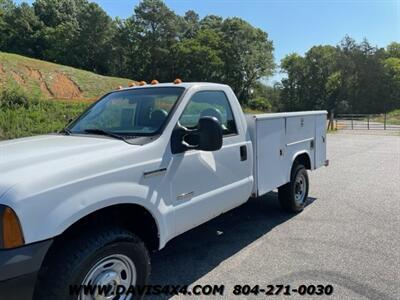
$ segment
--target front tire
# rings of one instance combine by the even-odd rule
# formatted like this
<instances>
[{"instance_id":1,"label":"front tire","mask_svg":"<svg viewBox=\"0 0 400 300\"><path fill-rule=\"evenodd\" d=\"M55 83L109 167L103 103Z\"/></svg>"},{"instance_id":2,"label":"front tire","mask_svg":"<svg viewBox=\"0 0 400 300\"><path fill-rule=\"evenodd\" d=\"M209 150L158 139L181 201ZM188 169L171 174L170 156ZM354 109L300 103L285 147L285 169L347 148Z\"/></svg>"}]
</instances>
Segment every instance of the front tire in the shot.
<instances>
[{"instance_id":1,"label":"front tire","mask_svg":"<svg viewBox=\"0 0 400 300\"><path fill-rule=\"evenodd\" d=\"M308 195L309 187L309 180L306 168L302 164L298 164L293 167L291 174L291 178L290 182L278 188L278 195L280 203L283 209L287 211L292 213L296 213L300 212L304 209Z\"/></svg>"},{"instance_id":2,"label":"front tire","mask_svg":"<svg viewBox=\"0 0 400 300\"><path fill-rule=\"evenodd\" d=\"M72 296L70 287L75 285L78 286L87 284L92 285L104 286L108 285L115 286L143 286L147 284L150 273L150 258L143 242L131 232L124 229L114 227L78 233L79 237L57 245L49 255L49 257L40 271L34 299L39 300L52 300L56 299L69 300L110 299L105 297L87 295L76 293ZM137 296L131 299L142 299ZM124 296L117 299L124 299ZM111 293L116 291L111 289Z\"/></svg>"}]
</instances>

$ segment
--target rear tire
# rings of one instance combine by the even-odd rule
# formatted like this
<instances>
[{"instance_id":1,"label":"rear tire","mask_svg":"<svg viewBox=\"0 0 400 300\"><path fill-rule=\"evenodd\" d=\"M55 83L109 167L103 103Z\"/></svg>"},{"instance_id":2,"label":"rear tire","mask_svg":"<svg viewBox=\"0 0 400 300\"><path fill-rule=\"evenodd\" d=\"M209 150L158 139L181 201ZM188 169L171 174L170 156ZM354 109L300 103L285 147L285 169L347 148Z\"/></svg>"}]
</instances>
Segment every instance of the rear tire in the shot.
<instances>
[{"instance_id":1,"label":"rear tire","mask_svg":"<svg viewBox=\"0 0 400 300\"><path fill-rule=\"evenodd\" d=\"M309 180L306 168L301 164L295 164L292 169L290 182L278 188L278 195L280 203L283 209L289 212L294 213L299 213L304 209L308 195L309 187Z\"/></svg>"},{"instance_id":2,"label":"rear tire","mask_svg":"<svg viewBox=\"0 0 400 300\"><path fill-rule=\"evenodd\" d=\"M70 286L75 285L79 286L83 284L98 285L127 285L143 286L147 284L150 273L150 260L148 252L142 241L131 232L121 228L112 227L110 228L100 228L84 232L79 232L79 237L57 245L49 255L40 271L34 297L37 300L52 300L56 299L69 300L74 300L78 299L82 300L91 299L89 293L85 299L84 295L70 295ZM131 299L142 299L142 297L135 296Z\"/></svg>"}]
</instances>

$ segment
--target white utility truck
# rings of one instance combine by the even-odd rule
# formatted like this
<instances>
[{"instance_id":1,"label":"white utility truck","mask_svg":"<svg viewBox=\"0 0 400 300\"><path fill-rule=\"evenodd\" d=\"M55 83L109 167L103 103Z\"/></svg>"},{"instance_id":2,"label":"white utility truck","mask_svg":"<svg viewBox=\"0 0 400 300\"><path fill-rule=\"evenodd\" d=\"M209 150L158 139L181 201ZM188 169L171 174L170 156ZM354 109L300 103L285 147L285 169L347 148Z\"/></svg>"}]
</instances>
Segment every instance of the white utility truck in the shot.
<instances>
[{"instance_id":1,"label":"white utility truck","mask_svg":"<svg viewBox=\"0 0 400 300\"><path fill-rule=\"evenodd\" d=\"M143 286L147 283L150 271L149 250L162 249L172 238L256 197L278 188L280 202L285 210L299 213L305 206L309 188L308 172L326 164L326 111L318 111L253 115L244 115L237 99L229 86L210 83L185 83L177 80L173 83L161 84L154 82L110 92L88 108L84 113L59 133L0 142L0 299L113 299L102 295L70 295L69 285Z\"/></svg>"}]
</instances>

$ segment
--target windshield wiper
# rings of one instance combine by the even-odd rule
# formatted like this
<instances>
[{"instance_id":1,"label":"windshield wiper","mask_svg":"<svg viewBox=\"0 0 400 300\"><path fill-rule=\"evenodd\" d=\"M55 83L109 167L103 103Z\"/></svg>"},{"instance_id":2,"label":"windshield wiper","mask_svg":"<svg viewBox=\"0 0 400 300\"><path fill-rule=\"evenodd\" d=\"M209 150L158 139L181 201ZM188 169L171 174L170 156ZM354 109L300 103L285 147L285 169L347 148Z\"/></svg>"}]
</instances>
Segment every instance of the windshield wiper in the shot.
<instances>
[{"instance_id":1,"label":"windshield wiper","mask_svg":"<svg viewBox=\"0 0 400 300\"><path fill-rule=\"evenodd\" d=\"M126 138L120 135L110 132L100 129L85 129L84 131L85 133L94 134L102 135L112 137L127 142Z\"/></svg>"},{"instance_id":2,"label":"windshield wiper","mask_svg":"<svg viewBox=\"0 0 400 300\"><path fill-rule=\"evenodd\" d=\"M73 133L67 128L62 129L60 132L59 130L60 135L62 133L66 135L70 135Z\"/></svg>"}]
</instances>

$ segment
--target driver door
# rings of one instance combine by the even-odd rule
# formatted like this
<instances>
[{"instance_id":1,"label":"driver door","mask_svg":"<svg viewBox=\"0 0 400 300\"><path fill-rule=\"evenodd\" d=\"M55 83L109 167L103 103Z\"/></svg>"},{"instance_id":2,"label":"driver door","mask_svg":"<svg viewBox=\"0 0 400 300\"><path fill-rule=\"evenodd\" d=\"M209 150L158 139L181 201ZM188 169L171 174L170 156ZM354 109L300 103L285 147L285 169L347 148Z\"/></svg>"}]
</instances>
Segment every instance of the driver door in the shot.
<instances>
[{"instance_id":1,"label":"driver door","mask_svg":"<svg viewBox=\"0 0 400 300\"><path fill-rule=\"evenodd\" d=\"M238 131L238 127L227 97L223 91L200 91L193 95L187 106L179 119L180 125L189 128L195 128L200 118L206 116L216 117L220 122L223 129L223 144L221 150L210 152L198 150L189 150L182 153L173 154L169 170L171 197L175 209L176 235L186 231L246 201L250 195L253 181L251 171L251 158L243 156L243 149L247 147L247 154L250 150L246 142L244 133Z\"/></svg>"}]
</instances>

